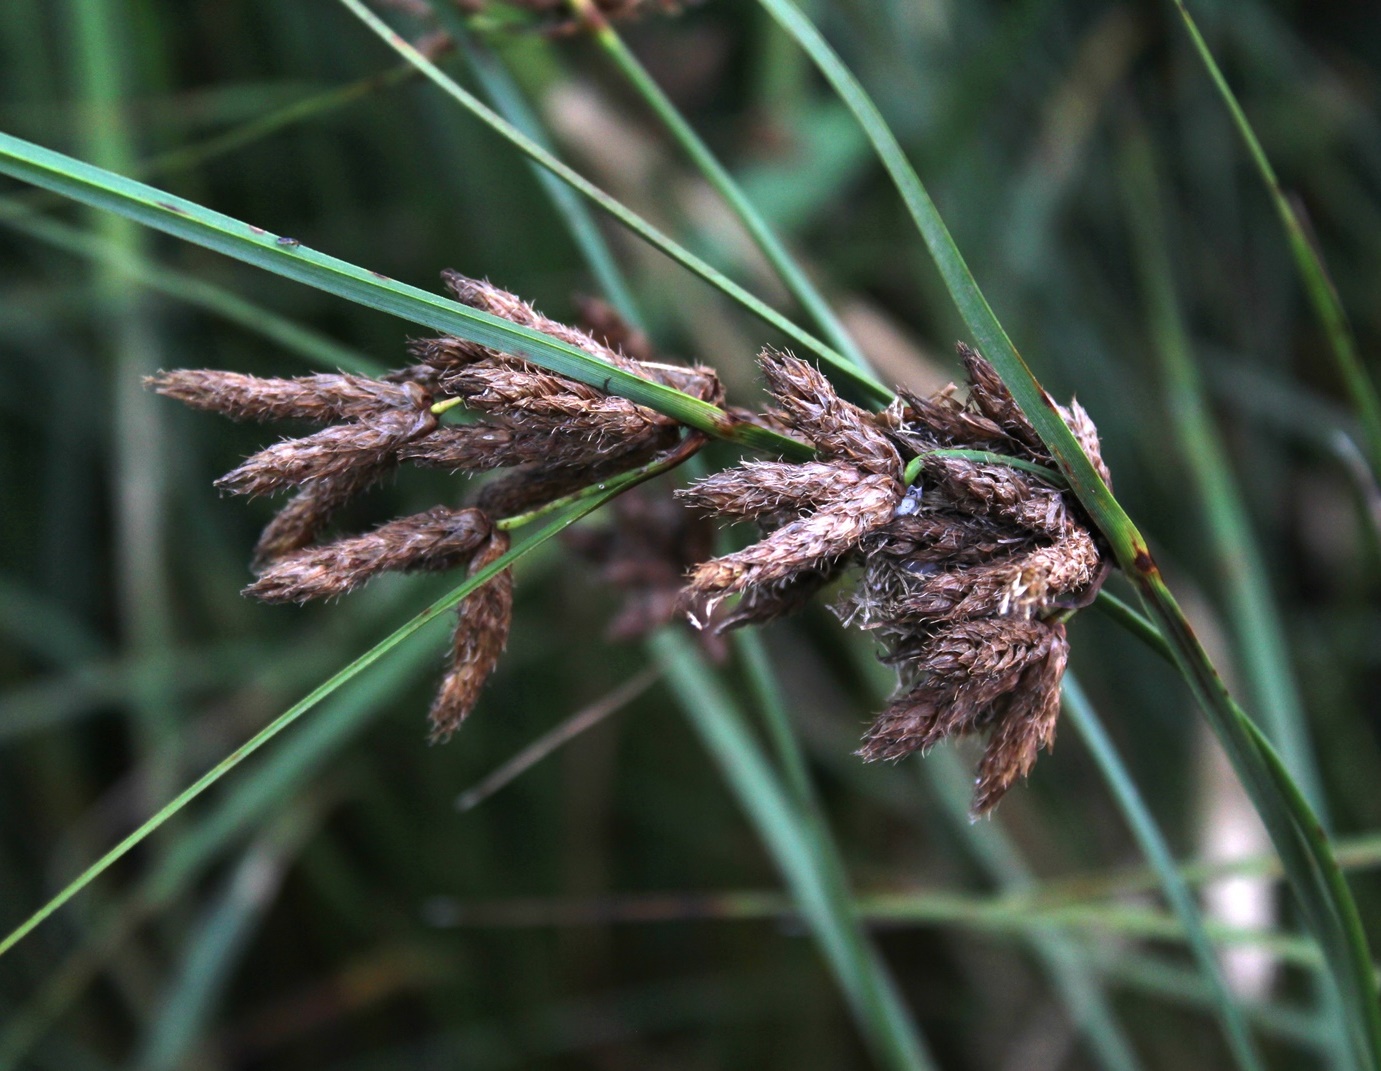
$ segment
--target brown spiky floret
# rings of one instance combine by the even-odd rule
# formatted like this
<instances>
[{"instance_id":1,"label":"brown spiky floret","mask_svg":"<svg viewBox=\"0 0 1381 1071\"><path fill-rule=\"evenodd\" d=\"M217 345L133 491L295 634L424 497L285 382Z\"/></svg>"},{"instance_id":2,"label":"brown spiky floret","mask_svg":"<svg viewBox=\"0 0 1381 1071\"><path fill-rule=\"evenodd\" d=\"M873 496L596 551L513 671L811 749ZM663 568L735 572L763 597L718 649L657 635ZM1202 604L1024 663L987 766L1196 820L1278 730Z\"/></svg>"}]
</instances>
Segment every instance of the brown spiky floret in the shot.
<instances>
[{"instance_id":1,"label":"brown spiky floret","mask_svg":"<svg viewBox=\"0 0 1381 1071\"><path fill-rule=\"evenodd\" d=\"M251 567L257 574L280 556L313 544L338 511L363 491L383 478L393 467L391 460L379 464L360 466L334 476L312 479L303 483L296 493L278 512L263 530L255 546Z\"/></svg>"},{"instance_id":2,"label":"brown spiky floret","mask_svg":"<svg viewBox=\"0 0 1381 1071\"><path fill-rule=\"evenodd\" d=\"M393 463L403 445L436 429L437 420L429 409L418 411L392 411L350 423L335 425L301 438L283 440L259 452L216 481L216 487L233 493L254 496L274 493L316 480L330 479L361 470L370 470Z\"/></svg>"},{"instance_id":3,"label":"brown spiky floret","mask_svg":"<svg viewBox=\"0 0 1381 1071\"><path fill-rule=\"evenodd\" d=\"M429 712L432 742L443 742L451 736L472 710L485 683L493 671L506 645L511 624L513 603L512 569L504 569L463 600L457 608L457 622L453 635L452 648L440 687ZM470 563L470 576L476 575L508 551L510 541L506 532L494 531L484 547Z\"/></svg>"},{"instance_id":4,"label":"brown spiky floret","mask_svg":"<svg viewBox=\"0 0 1381 1071\"><path fill-rule=\"evenodd\" d=\"M973 808L979 814L991 809L1011 785L1028 774L1040 749L1052 746L1059 707L1059 685L1069 650L1063 624L1056 622L992 618L958 623L931 635L924 651L919 683L893 701L870 728L860 755L870 760L899 758L931 747L945 739L987 730L990 741L980 766Z\"/></svg>"},{"instance_id":5,"label":"brown spiky floret","mask_svg":"<svg viewBox=\"0 0 1381 1071\"><path fill-rule=\"evenodd\" d=\"M725 597L741 593L747 601L733 623L772 619L801 602L804 590L818 590L837 570L836 565L890 519L903 494L901 456L876 417L838 397L828 381L809 364L793 356L765 350L759 359L780 423L811 442L821 460L799 464L750 462L705 478L679 494L703 511L734 518L756 518L769 530L763 539L743 550L701 563L691 571L683 600L694 620L703 621Z\"/></svg>"},{"instance_id":6,"label":"brown spiky floret","mask_svg":"<svg viewBox=\"0 0 1381 1071\"><path fill-rule=\"evenodd\" d=\"M936 454L947 449L982 450L1048 468L1053 463L1036 433L991 366L972 349L959 347L969 376L969 393L962 401L953 385L927 399L905 393L881 415L868 414L840 400L820 374L796 359L765 355L762 363L781 428L815 445L818 460L799 464L749 462L701 481L683 494L696 506L721 517L757 520L765 538L743 550L692 569L683 599L694 620L731 592L743 595L733 613L715 621L718 629L771 619L797 609L853 562L863 566L857 583L838 609L845 621L871 629L884 643L883 661L897 666L907 687L869 730L861 754L868 759L895 759L953 736L985 732L989 743L980 767L973 809L984 814L1030 769L1039 750L1052 744L1067 646L1062 616L1092 599L1107 572L1107 560L1073 500L1055 483L1009 464ZM1061 411L1102 473L1096 429L1077 403ZM915 487L901 487L902 458L921 457L921 477Z\"/></svg>"},{"instance_id":7,"label":"brown spiky floret","mask_svg":"<svg viewBox=\"0 0 1381 1071\"><path fill-rule=\"evenodd\" d=\"M431 404L431 398L416 382L392 383L344 373L311 375L286 379L264 378L217 370L179 370L158 373L144 382L158 393L179 400L194 408L218 412L237 420L275 420L300 419L319 423L358 420L399 410L422 410Z\"/></svg>"},{"instance_id":8,"label":"brown spiky floret","mask_svg":"<svg viewBox=\"0 0 1381 1071\"><path fill-rule=\"evenodd\" d=\"M306 601L348 593L383 571L445 570L464 565L492 535L492 523L481 510L436 507L423 513L387 522L364 534L281 556L244 592L267 602Z\"/></svg>"}]
</instances>

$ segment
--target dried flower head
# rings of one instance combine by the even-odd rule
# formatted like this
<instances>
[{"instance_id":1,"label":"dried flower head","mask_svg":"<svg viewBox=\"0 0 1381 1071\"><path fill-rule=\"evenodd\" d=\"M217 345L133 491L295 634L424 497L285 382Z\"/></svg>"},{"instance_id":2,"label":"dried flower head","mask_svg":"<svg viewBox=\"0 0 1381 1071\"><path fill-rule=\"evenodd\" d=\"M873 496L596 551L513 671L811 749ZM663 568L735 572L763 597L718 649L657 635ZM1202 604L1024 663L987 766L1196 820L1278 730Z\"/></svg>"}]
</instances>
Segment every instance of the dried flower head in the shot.
<instances>
[{"instance_id":1,"label":"dried flower head","mask_svg":"<svg viewBox=\"0 0 1381 1071\"><path fill-rule=\"evenodd\" d=\"M682 428L662 414L490 348L448 336L411 343L414 364L377 379L341 373L277 379L206 370L162 372L146 381L154 390L190 405L241 420L301 420L325 427L266 447L216 482L221 489L248 496L295 492L260 536L253 564L258 577L245 592L268 602L305 601L345 594L385 571L440 570L469 566L473 575L508 550L508 538L492 518L513 517L643 464L680 443ZM447 271L444 282L460 301L551 336L623 371L719 402L723 389L710 369L638 360L619 349L621 339L647 349L610 311L601 312L600 338L544 316L520 298L489 284ZM432 738L445 740L468 714L504 647L511 617L512 577L506 569L461 603L451 658L431 714ZM403 463L473 473L509 470L481 489L473 506L457 509L440 507L382 524L370 532L318 542L331 520L352 499ZM458 406L481 419L471 424L441 424L439 412Z\"/></svg>"},{"instance_id":2,"label":"dried flower head","mask_svg":"<svg viewBox=\"0 0 1381 1071\"><path fill-rule=\"evenodd\" d=\"M1049 469L1053 463L1035 431L990 365L971 348L960 346L970 388L962 401L953 385L927 399L904 393L885 413L874 416L843 402L820 375L796 359L764 354L763 365L781 426L811 441L819 459L807 463L749 462L701 481L684 493L692 503L720 517L757 520L766 533L759 543L691 570L683 599L694 618L731 593L743 595L734 612L717 620L718 629L764 621L795 610L852 563L861 565L861 577L837 609L845 621L873 630L884 645L883 661L898 667L903 689L867 732L860 754L867 760L897 759L950 737L982 732L988 737L973 803L975 813L987 813L1053 741L1061 680L1069 652L1062 617L1092 600L1110 567L1094 535L1052 471L1050 481L1006 462L1005 458ZM1104 476L1096 429L1076 403L1060 411ZM921 478L910 488L903 486L903 460L920 459ZM1005 456L987 462L945 453L956 449Z\"/></svg>"}]
</instances>

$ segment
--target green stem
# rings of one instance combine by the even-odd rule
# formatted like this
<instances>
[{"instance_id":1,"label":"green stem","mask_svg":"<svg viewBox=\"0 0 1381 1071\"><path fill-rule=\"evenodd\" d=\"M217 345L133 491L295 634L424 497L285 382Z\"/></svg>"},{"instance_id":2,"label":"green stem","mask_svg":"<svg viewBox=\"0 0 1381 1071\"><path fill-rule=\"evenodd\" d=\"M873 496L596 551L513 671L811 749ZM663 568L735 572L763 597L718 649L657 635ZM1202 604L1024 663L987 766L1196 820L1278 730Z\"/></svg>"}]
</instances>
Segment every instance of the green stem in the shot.
<instances>
[{"instance_id":1,"label":"green stem","mask_svg":"<svg viewBox=\"0 0 1381 1071\"><path fill-rule=\"evenodd\" d=\"M903 482L906 487L913 484L923 470L925 459L933 457L962 459L984 464L1002 465L1019 469L1036 476L1055 488L1065 488L1068 484L1059 472L1033 462L1003 454L979 450L943 448L922 452L908 462L903 473Z\"/></svg>"},{"instance_id":2,"label":"green stem","mask_svg":"<svg viewBox=\"0 0 1381 1071\"><path fill-rule=\"evenodd\" d=\"M1100 589L1093 605L1134 635L1170 664L1175 666L1175 655L1165 638L1152 622L1133 607L1104 588Z\"/></svg>"},{"instance_id":3,"label":"green stem","mask_svg":"<svg viewBox=\"0 0 1381 1071\"><path fill-rule=\"evenodd\" d=\"M543 517L610 491L621 490L673 469L692 457L707 441L703 434L692 433L672 452L642 466L599 483L590 485L524 513L501 519L493 526L502 531L515 530Z\"/></svg>"}]
</instances>

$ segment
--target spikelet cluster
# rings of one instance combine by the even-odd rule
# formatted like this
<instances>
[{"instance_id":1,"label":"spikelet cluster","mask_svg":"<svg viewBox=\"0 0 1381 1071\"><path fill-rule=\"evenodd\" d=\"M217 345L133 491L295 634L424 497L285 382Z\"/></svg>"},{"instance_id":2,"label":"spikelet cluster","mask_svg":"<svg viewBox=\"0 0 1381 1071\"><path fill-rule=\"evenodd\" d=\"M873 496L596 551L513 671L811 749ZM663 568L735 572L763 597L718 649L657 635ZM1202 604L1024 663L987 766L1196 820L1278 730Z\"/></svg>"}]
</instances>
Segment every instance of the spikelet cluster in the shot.
<instances>
[{"instance_id":1,"label":"spikelet cluster","mask_svg":"<svg viewBox=\"0 0 1381 1071\"><path fill-rule=\"evenodd\" d=\"M1031 768L1039 751L1052 745L1068 648L1062 617L1091 600L1107 573L1107 560L1071 498L1056 486L1007 463L983 463L944 455L942 450L980 450L1048 467L1053 465L1039 438L991 366L976 351L960 346L970 383L964 400L953 386L927 399L903 393L884 414L870 414L840 399L819 373L794 357L768 352L760 359L780 425L814 445L818 460L804 463L748 462L702 480L683 493L688 502L718 517L757 520L764 537L741 551L703 563L691 571L682 602L694 621L722 630L769 620L795 610L852 564L860 567L859 579L837 608L844 621L875 631L903 682L898 694L867 732L860 753L866 760L896 759L951 737L983 732L987 739L972 806L984 814ZM1095 427L1075 402L1059 411L1105 477ZM908 488L902 475L913 458L921 458L921 477ZM735 593L741 597L731 613L716 613L716 605Z\"/></svg>"},{"instance_id":2,"label":"spikelet cluster","mask_svg":"<svg viewBox=\"0 0 1381 1071\"><path fill-rule=\"evenodd\" d=\"M261 535L254 554L255 579L245 593L269 602L305 601L343 595L385 571L485 569L509 550L508 536L497 523L645 463L679 443L679 424L655 411L532 365L519 357L452 337L415 340L409 347L413 363L380 379L337 373L275 379L208 370L164 371L146 381L154 390L191 406L242 420L293 420L321 426L317 431L268 445L216 482L226 492L253 496L286 493L291 495ZM506 569L461 602L448 665L429 718L434 739L447 738L469 713L505 646L512 616L512 577ZM461 302L559 340L626 372L717 402L723 395L716 376L707 369L639 361L602 339L544 316L513 295L489 284L447 271L444 283ZM504 470L462 507L438 506L413 516L391 520L368 532L328 539L322 536L342 507L403 464L470 473ZM437 414L455 404L476 419L469 423L444 423ZM607 310L601 312L607 336L635 339Z\"/></svg>"}]
</instances>

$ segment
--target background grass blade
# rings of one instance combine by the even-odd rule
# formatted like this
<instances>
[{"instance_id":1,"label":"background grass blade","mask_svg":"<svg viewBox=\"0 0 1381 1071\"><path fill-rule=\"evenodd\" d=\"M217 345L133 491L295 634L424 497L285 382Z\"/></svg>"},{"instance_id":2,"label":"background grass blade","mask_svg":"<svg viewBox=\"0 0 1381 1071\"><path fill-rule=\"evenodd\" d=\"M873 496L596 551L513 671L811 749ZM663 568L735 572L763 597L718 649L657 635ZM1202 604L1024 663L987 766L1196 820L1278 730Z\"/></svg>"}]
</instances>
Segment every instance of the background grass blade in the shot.
<instances>
[{"instance_id":1,"label":"background grass blade","mask_svg":"<svg viewBox=\"0 0 1381 1071\"><path fill-rule=\"evenodd\" d=\"M1295 682L1288 643L1273 603L1266 565L1205 398L1176 290L1166 238L1166 224L1150 146L1140 132L1130 135L1124 149L1122 164L1127 191L1127 209L1135 245L1150 330L1165 382L1168 410L1179 440L1179 448L1204 513L1233 628L1235 644L1244 668L1253 708L1261 713L1269 737L1288 760L1292 776L1301 786L1316 813L1325 815L1322 790Z\"/></svg>"},{"instance_id":2,"label":"background grass blade","mask_svg":"<svg viewBox=\"0 0 1381 1071\"><path fill-rule=\"evenodd\" d=\"M822 295L753 203L624 43L620 36L591 0L572 0L573 7L588 25L595 40L712 187L729 206L792 296L814 321L832 347L858 367L872 373L868 362Z\"/></svg>"},{"instance_id":3,"label":"background grass blade","mask_svg":"<svg viewBox=\"0 0 1381 1071\"><path fill-rule=\"evenodd\" d=\"M629 324L641 330L645 327L626 279L590 212L575 190L534 160L530 167L546 195L560 214L603 295ZM474 74L497 111L517 130L546 152L552 153L552 146L537 117L508 73L490 52L474 39L456 9L435 0L430 0L433 14L457 42Z\"/></svg>"},{"instance_id":4,"label":"background grass blade","mask_svg":"<svg viewBox=\"0 0 1381 1071\"><path fill-rule=\"evenodd\" d=\"M815 934L860 1027L880 1063L894 1069L922 1069L934 1066L880 958L860 931L849 902L848 893L822 859L824 847L763 756L730 697L707 670L684 634L667 628L651 642L687 717L712 755L790 887L801 912Z\"/></svg>"},{"instance_id":5,"label":"background grass blade","mask_svg":"<svg viewBox=\"0 0 1381 1071\"><path fill-rule=\"evenodd\" d=\"M1083 946L1057 927L1016 926L1018 933L1024 933L1066 1006L1071 1019L1084 1034L1090 1051L1101 1066L1116 1071L1133 1071L1143 1066L1127 1033L1118 1018L1104 984ZM929 754L920 773L937 797L953 829L966 832L966 841L986 875L1000 891L999 897L1021 903L1039 896L1039 885L1016 843L998 821L972 823L969 814L973 779L950 747Z\"/></svg>"},{"instance_id":6,"label":"background grass blade","mask_svg":"<svg viewBox=\"0 0 1381 1071\"><path fill-rule=\"evenodd\" d=\"M1374 479L1381 479L1381 400L1363 365L1345 312L1317 248L1284 190L1256 134L1183 0L1173 0L1195 50L1219 93L1267 189L1285 231L1291 254L1310 302L1323 325L1331 350L1347 390L1362 422Z\"/></svg>"},{"instance_id":7,"label":"background grass blade","mask_svg":"<svg viewBox=\"0 0 1381 1071\"><path fill-rule=\"evenodd\" d=\"M97 234L43 216L33 215L8 217L0 211L0 225L79 257L99 263L122 277L184 303L206 311L261 336L325 370L343 370L362 375L380 375L387 371L386 367L354 349L216 285L161 266Z\"/></svg>"},{"instance_id":8,"label":"background grass blade","mask_svg":"<svg viewBox=\"0 0 1381 1071\"><path fill-rule=\"evenodd\" d=\"M1181 924L1202 977L1209 988L1230 1049L1239 1068L1261 1070L1263 1066L1245 1020L1221 972L1198 907L1175 866L1170 849L1097 714L1072 673L1067 673L1063 683L1063 716L1072 723L1097 762L1143 852L1160 879L1162 891Z\"/></svg>"}]
</instances>

